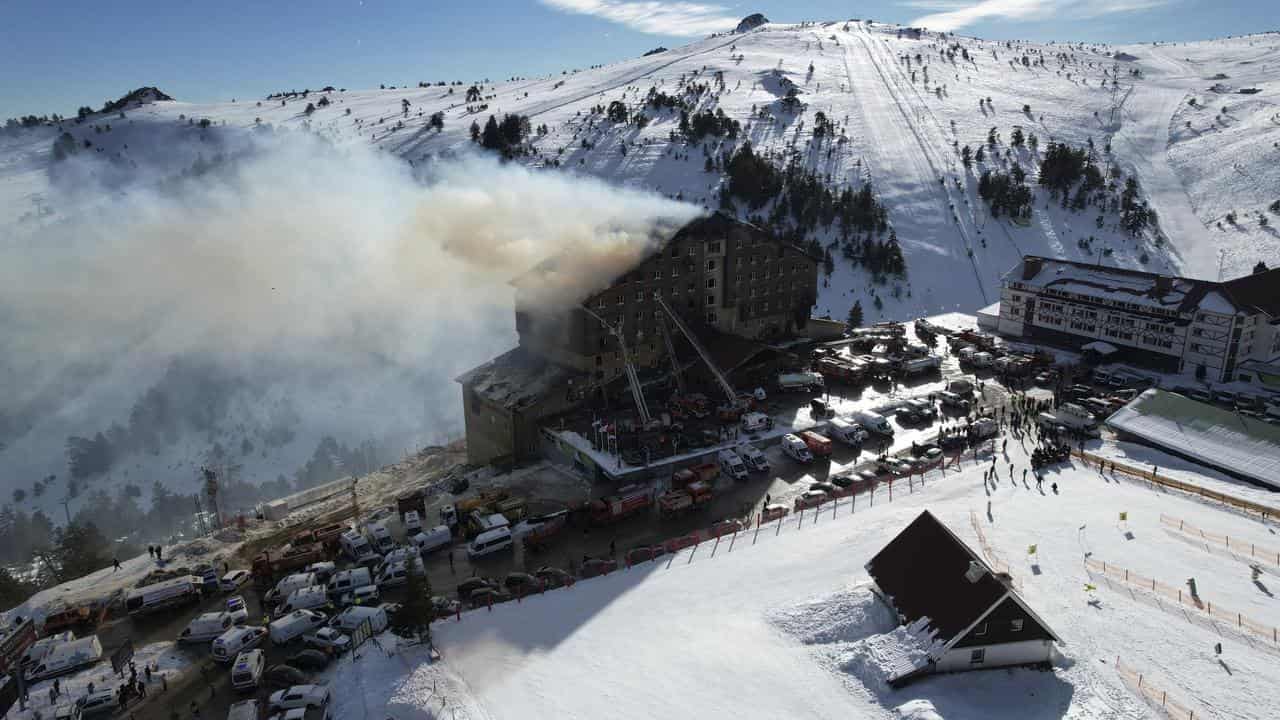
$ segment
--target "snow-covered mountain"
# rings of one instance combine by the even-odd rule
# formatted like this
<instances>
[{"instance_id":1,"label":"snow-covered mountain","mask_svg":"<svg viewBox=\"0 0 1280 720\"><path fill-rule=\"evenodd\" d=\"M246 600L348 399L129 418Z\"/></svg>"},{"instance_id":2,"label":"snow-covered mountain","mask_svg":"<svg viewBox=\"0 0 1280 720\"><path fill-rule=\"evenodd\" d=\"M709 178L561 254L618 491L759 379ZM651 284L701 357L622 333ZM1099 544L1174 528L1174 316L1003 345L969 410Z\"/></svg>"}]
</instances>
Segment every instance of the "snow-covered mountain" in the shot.
<instances>
[{"instance_id":1,"label":"snow-covered mountain","mask_svg":"<svg viewBox=\"0 0 1280 720\"><path fill-rule=\"evenodd\" d=\"M482 150L471 135L491 117L518 116L513 164L602 179L613 186L649 191L709 209L720 207L729 161L746 144L776 168L797 167L837 191L870 183L889 220L884 232L863 233L819 220L802 235L830 251L833 264L820 293L818 312L842 319L857 299L869 320L980 308L998 297L999 278L1023 254L1032 253L1208 277L1247 274L1256 262L1280 259L1280 235L1266 220L1280 221L1280 151L1280 33L1189 43L1119 46L988 41L855 20L794 25L771 24L597 67L498 82L440 82L424 67L410 85L357 91L326 86L322 77L309 89L201 105L170 100L155 87L134 92L109 110L48 126L0 132L0 222L21 229L55 226L81 212L87 195L102 206L140 187L155 193L274 143L275 138L312 133L341 148L372 148L419 171ZM1106 180L1073 210L1074 189L1055 197L1037 183L1039 166L1054 142L1084 151ZM1009 172L1015 164L1025 172L1032 200L1023 218L996 217L979 193L983 171ZM874 280L860 258L860 237L883 242L892 234L902 246L907 272ZM1120 227L1123 188L1135 179L1137 200L1153 209L1155 222L1132 233ZM753 208L735 196L733 210L784 229L796 225L792 210L772 202ZM429 394L427 418L458 424L450 386ZM290 461L308 456L312 446L295 448ZM682 127L682 110L694 130Z\"/></svg>"}]
</instances>

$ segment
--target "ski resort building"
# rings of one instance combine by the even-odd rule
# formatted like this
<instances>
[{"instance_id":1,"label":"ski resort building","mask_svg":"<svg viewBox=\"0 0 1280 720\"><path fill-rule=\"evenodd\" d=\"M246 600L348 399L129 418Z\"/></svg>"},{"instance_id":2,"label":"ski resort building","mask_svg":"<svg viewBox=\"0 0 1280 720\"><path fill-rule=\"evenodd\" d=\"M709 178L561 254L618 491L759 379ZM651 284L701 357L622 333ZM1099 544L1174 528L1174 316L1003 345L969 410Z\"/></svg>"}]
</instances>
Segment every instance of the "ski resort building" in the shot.
<instances>
[{"instance_id":1,"label":"ski resort building","mask_svg":"<svg viewBox=\"0 0 1280 720\"><path fill-rule=\"evenodd\" d=\"M1011 578L996 571L926 509L865 565L879 590L897 612L902 623L911 629L924 653L902 652L902 658L920 658L897 667L889 682L897 686L927 674L1048 663L1059 638L1014 589Z\"/></svg>"},{"instance_id":2,"label":"ski resort building","mask_svg":"<svg viewBox=\"0 0 1280 720\"><path fill-rule=\"evenodd\" d=\"M647 258L620 278L601 278L602 288L561 317L547 318L531 308L526 297L538 289L540 277L555 270L555 257L516 280L516 323L521 347L552 362L592 375L598 381L622 376L625 362L618 340L604 323L620 328L633 364L640 368L657 366L666 355L663 326L667 319L658 301L659 297L692 328L759 340L784 337L804 330L817 297L819 260L804 249L776 238L755 226L718 213L689 222L662 245L656 245Z\"/></svg>"},{"instance_id":3,"label":"ski resort building","mask_svg":"<svg viewBox=\"0 0 1280 720\"><path fill-rule=\"evenodd\" d=\"M1171 373L1192 373L1214 382L1240 381L1280 389L1280 269L1269 270L1224 282L1207 281L1028 255L1004 276L996 330L1003 335L1079 350L1099 340L1116 348L1113 359Z\"/></svg>"},{"instance_id":4,"label":"ski resort building","mask_svg":"<svg viewBox=\"0 0 1280 720\"><path fill-rule=\"evenodd\" d=\"M504 458L527 458L540 454L538 430L550 417L568 411L596 390L615 382L625 382L628 358L641 377L652 378L670 369L669 349L685 345L663 304L673 312L707 350L718 368L728 374L772 352L762 341L813 331L831 333L830 322L810 329L810 312L817 298L818 258L749 224L718 213L690 222L652 250L635 268L618 278L599 278L600 289L569 310L552 315L534 308L532 301L559 261L554 257L516 279L516 322L520 346L456 378L462 387L469 462L481 464Z\"/></svg>"}]
</instances>

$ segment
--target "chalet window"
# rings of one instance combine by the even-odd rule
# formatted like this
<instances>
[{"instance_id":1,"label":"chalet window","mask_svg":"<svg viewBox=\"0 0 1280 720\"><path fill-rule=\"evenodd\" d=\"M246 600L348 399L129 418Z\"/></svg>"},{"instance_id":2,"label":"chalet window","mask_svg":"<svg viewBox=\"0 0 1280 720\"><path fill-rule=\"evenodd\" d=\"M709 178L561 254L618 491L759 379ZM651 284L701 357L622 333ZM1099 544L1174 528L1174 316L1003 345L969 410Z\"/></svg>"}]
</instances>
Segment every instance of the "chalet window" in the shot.
<instances>
[{"instance_id":1,"label":"chalet window","mask_svg":"<svg viewBox=\"0 0 1280 720\"><path fill-rule=\"evenodd\" d=\"M988 631L988 623L984 623L975 627L974 633L975 637L981 637L986 635Z\"/></svg>"},{"instance_id":2,"label":"chalet window","mask_svg":"<svg viewBox=\"0 0 1280 720\"><path fill-rule=\"evenodd\" d=\"M985 660L985 649L981 648L972 650L971 653L970 664L982 664Z\"/></svg>"},{"instance_id":3,"label":"chalet window","mask_svg":"<svg viewBox=\"0 0 1280 720\"><path fill-rule=\"evenodd\" d=\"M1010 628L1012 632L1020 632L1023 630L1024 620L1022 619L1012 619L1011 622L1011 626Z\"/></svg>"}]
</instances>

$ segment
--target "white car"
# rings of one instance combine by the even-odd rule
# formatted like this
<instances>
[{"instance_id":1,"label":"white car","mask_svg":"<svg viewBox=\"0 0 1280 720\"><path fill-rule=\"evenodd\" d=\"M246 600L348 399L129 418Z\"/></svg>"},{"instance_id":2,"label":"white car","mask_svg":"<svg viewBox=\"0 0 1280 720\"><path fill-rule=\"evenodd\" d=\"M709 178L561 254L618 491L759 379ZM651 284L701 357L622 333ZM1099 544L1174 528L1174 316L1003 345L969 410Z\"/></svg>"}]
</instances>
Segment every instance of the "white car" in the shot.
<instances>
[{"instance_id":1,"label":"white car","mask_svg":"<svg viewBox=\"0 0 1280 720\"><path fill-rule=\"evenodd\" d=\"M268 703L271 710L276 711L312 707L326 707L330 700L330 693L328 688L321 685L308 684L306 685L296 685L284 690L277 691L269 696Z\"/></svg>"},{"instance_id":2,"label":"white car","mask_svg":"<svg viewBox=\"0 0 1280 720\"><path fill-rule=\"evenodd\" d=\"M349 648L351 640L348 636L332 628L324 627L303 636L303 641L306 646L337 653L345 652Z\"/></svg>"},{"instance_id":3,"label":"white car","mask_svg":"<svg viewBox=\"0 0 1280 720\"><path fill-rule=\"evenodd\" d=\"M241 586L246 584L251 579L251 574L246 570L232 570L226 574L220 579L219 584L220 589L224 592L232 592Z\"/></svg>"},{"instance_id":4,"label":"white car","mask_svg":"<svg viewBox=\"0 0 1280 720\"><path fill-rule=\"evenodd\" d=\"M378 569L381 570L396 563L402 563L410 559L420 557L419 553L416 547L398 547L385 555Z\"/></svg>"},{"instance_id":5,"label":"white car","mask_svg":"<svg viewBox=\"0 0 1280 720\"><path fill-rule=\"evenodd\" d=\"M338 604L344 607L357 606L375 606L379 604L381 596L377 585L369 585L360 587L342 595Z\"/></svg>"},{"instance_id":6,"label":"white car","mask_svg":"<svg viewBox=\"0 0 1280 720\"><path fill-rule=\"evenodd\" d=\"M227 598L226 603L226 612L235 625L242 625L248 621L248 612L243 596L236 595Z\"/></svg>"}]
</instances>

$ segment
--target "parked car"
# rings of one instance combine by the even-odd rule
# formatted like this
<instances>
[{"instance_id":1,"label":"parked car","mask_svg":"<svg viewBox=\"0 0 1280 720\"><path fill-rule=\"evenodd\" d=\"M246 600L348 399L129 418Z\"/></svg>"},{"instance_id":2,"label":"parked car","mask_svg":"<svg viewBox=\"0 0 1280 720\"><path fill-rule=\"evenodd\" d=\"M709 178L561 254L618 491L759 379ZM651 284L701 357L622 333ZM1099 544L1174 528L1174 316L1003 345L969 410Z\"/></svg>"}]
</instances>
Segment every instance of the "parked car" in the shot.
<instances>
[{"instance_id":1,"label":"parked car","mask_svg":"<svg viewBox=\"0 0 1280 720\"><path fill-rule=\"evenodd\" d=\"M493 583L487 579L479 577L471 577L459 583L456 588L458 596L464 600L469 599L472 594L480 589L493 588Z\"/></svg>"},{"instance_id":2,"label":"parked car","mask_svg":"<svg viewBox=\"0 0 1280 720\"><path fill-rule=\"evenodd\" d=\"M268 699L268 705L273 710L284 710L298 708L327 706L330 698L329 689L323 685L301 684L271 694Z\"/></svg>"},{"instance_id":3,"label":"parked car","mask_svg":"<svg viewBox=\"0 0 1280 720\"><path fill-rule=\"evenodd\" d=\"M923 400L914 399L905 401L899 410L897 414L899 422L912 423L921 423L929 421L936 417L936 411L930 402Z\"/></svg>"},{"instance_id":4,"label":"parked car","mask_svg":"<svg viewBox=\"0 0 1280 720\"><path fill-rule=\"evenodd\" d=\"M825 492L813 490L808 490L796 498L794 504L796 510L801 510L813 507L817 507L827 501L829 497Z\"/></svg>"},{"instance_id":5,"label":"parked car","mask_svg":"<svg viewBox=\"0 0 1280 720\"><path fill-rule=\"evenodd\" d=\"M331 662L332 656L320 650L308 648L295 653L287 658L288 665L298 668L315 671L324 669Z\"/></svg>"},{"instance_id":6,"label":"parked car","mask_svg":"<svg viewBox=\"0 0 1280 720\"><path fill-rule=\"evenodd\" d=\"M225 574L219 582L220 589L224 592L232 592L249 581L251 577L249 571L241 569L242 570L233 570Z\"/></svg>"},{"instance_id":7,"label":"parked car","mask_svg":"<svg viewBox=\"0 0 1280 720\"><path fill-rule=\"evenodd\" d=\"M784 505L778 504L770 504L763 509L761 515L761 522L764 523L785 517L790 513L790 509Z\"/></svg>"},{"instance_id":8,"label":"parked car","mask_svg":"<svg viewBox=\"0 0 1280 720\"><path fill-rule=\"evenodd\" d=\"M285 688L306 683L308 679L306 673L296 667L285 664L278 664L271 667L265 676L267 684L273 688Z\"/></svg>"},{"instance_id":9,"label":"parked car","mask_svg":"<svg viewBox=\"0 0 1280 720\"><path fill-rule=\"evenodd\" d=\"M567 572L561 569L549 566L543 566L534 573L544 583L547 588L554 588L568 585L572 580L572 576Z\"/></svg>"},{"instance_id":10,"label":"parked car","mask_svg":"<svg viewBox=\"0 0 1280 720\"><path fill-rule=\"evenodd\" d=\"M112 714L117 707L118 699L114 690L98 690L80 697L75 701L75 705L79 712L80 716L86 718L108 716Z\"/></svg>"},{"instance_id":11,"label":"parked car","mask_svg":"<svg viewBox=\"0 0 1280 720\"><path fill-rule=\"evenodd\" d=\"M953 409L963 413L968 413L971 408L971 404L970 400L954 392L948 391L941 391L935 394L943 407Z\"/></svg>"},{"instance_id":12,"label":"parked car","mask_svg":"<svg viewBox=\"0 0 1280 720\"><path fill-rule=\"evenodd\" d=\"M519 588L526 594L539 588L540 582L536 577L527 573L518 572L514 572L507 575L503 583L507 590L514 592Z\"/></svg>"},{"instance_id":13,"label":"parked car","mask_svg":"<svg viewBox=\"0 0 1280 720\"><path fill-rule=\"evenodd\" d=\"M260 684L265 667L265 653L259 649L253 649L239 653L232 666L231 675L231 684L234 689L242 692L255 690Z\"/></svg>"},{"instance_id":14,"label":"parked car","mask_svg":"<svg viewBox=\"0 0 1280 720\"><path fill-rule=\"evenodd\" d=\"M243 596L236 595L227 598L226 603L226 612L231 619L234 625L242 625L248 620L248 612Z\"/></svg>"},{"instance_id":15,"label":"parked car","mask_svg":"<svg viewBox=\"0 0 1280 720\"><path fill-rule=\"evenodd\" d=\"M511 600L513 596L505 590L487 586L478 589L471 593L469 599L471 607L475 608L484 607L491 604L497 604Z\"/></svg>"},{"instance_id":16,"label":"parked car","mask_svg":"<svg viewBox=\"0 0 1280 720\"><path fill-rule=\"evenodd\" d=\"M459 601L450 599L442 596L433 596L431 600L433 615L434 618L448 617L457 614L460 610L462 605Z\"/></svg>"},{"instance_id":17,"label":"parked car","mask_svg":"<svg viewBox=\"0 0 1280 720\"><path fill-rule=\"evenodd\" d=\"M815 482L810 484L809 489L811 491L820 492L824 493L830 497L835 497L838 493L838 488L833 484L822 482Z\"/></svg>"},{"instance_id":18,"label":"parked car","mask_svg":"<svg viewBox=\"0 0 1280 720\"><path fill-rule=\"evenodd\" d=\"M351 639L335 629L328 627L323 627L303 636L303 641L306 646L338 654L345 652L350 647Z\"/></svg>"},{"instance_id":19,"label":"parked car","mask_svg":"<svg viewBox=\"0 0 1280 720\"><path fill-rule=\"evenodd\" d=\"M355 589L342 595L339 600L338 604L343 607L360 606L373 606L378 604L381 597L379 589L376 585L366 585Z\"/></svg>"}]
</instances>

